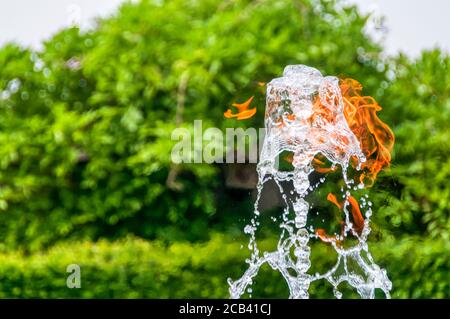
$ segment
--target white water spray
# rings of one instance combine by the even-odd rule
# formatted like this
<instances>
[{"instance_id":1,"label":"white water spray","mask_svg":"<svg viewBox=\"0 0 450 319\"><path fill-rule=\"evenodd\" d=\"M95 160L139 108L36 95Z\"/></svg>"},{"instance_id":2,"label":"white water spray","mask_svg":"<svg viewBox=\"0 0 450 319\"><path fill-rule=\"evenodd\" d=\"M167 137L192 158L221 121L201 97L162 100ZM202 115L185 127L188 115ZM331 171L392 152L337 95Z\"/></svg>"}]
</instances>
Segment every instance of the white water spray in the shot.
<instances>
[{"instance_id":1,"label":"white water spray","mask_svg":"<svg viewBox=\"0 0 450 319\"><path fill-rule=\"evenodd\" d=\"M258 167L257 197L254 207L254 216L244 230L250 236L249 247L253 252L247 261L249 265L242 277L235 281L228 279L231 298L240 298L251 285L261 266L267 263L272 269L280 272L288 285L290 298L299 299L309 298L308 290L311 283L318 280L326 280L332 285L334 294L337 298L343 297L338 286L345 281L357 291L362 298L375 298L375 289L380 288L388 298L392 284L386 275L386 271L375 264L366 243L370 231L369 222L371 211L370 205L366 206L364 225L360 234L354 231L348 209L350 192L364 187L363 183L355 186L353 180L347 178L347 171L351 157L356 157L361 164L366 160L361 150L358 139L349 128L344 115L342 97L337 78L328 76L324 78L318 70L302 65L289 65L284 69L283 77L274 79L267 86L265 126L266 133ZM338 254L336 265L324 273L309 274L311 249L308 244L311 238L318 238L314 232L306 228L310 206L305 197L319 185L310 185L309 175L314 171L312 164L314 157L319 154L325 156L333 165L341 167L346 189L341 189L344 200L345 225L342 237L353 234L358 242L350 248L344 248L335 241L330 243ZM275 181L282 195L285 206L280 226L281 234L276 250L269 252L259 252L255 236L260 213L258 206L264 184L271 179ZM313 121L309 120L313 112L313 104L318 95L322 104L328 108L333 117L332 122L319 116ZM293 153L293 171L281 171L278 166L278 160L281 153L287 151ZM285 187L286 183L293 186L292 196L287 196Z\"/></svg>"}]
</instances>

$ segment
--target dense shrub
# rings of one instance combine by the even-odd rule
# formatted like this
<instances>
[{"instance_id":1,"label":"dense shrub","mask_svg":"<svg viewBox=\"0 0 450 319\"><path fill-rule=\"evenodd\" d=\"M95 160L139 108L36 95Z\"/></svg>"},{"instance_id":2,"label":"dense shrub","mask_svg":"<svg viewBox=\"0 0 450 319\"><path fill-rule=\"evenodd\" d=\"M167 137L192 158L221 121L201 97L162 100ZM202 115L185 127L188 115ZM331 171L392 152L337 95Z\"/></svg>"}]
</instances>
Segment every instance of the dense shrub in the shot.
<instances>
[{"instance_id":1,"label":"dense shrub","mask_svg":"<svg viewBox=\"0 0 450 319\"><path fill-rule=\"evenodd\" d=\"M254 81L266 81L280 74L284 65L302 63L316 67L324 73L355 78L363 83L366 94L375 96L383 107L380 117L394 129L396 141L391 168L379 175L371 194L374 209L371 240L376 261L387 269L394 283L393 297L449 297L448 260L450 225L450 89L449 56L436 49L412 60L404 56L381 59L382 48L362 32L366 19L353 7L341 7L341 1L309 0L218 1L144 1L124 4L116 14L100 21L93 30L64 29L47 41L40 53L12 44L0 48L0 251L0 297L222 297L227 295L226 277L236 277L244 270L247 253L230 234L239 234L252 209L252 199L248 191L225 189L221 165L200 164L175 166L170 162L171 132L178 125L192 130L193 119L203 119L203 127L262 126L263 112L260 100L256 118L238 123L223 118L223 112L232 102L249 97ZM266 270L255 282L255 296L284 297L287 291L275 273ZM83 288L71 290L65 287L65 265L75 262L82 266ZM311 287L313 297L330 296L324 286ZM327 253L322 251L314 262L319 265L326 261ZM167 183L170 172L176 172L175 183ZM212 232L226 233L208 241ZM155 240L149 242L129 236Z\"/></svg>"},{"instance_id":2,"label":"dense shrub","mask_svg":"<svg viewBox=\"0 0 450 319\"><path fill-rule=\"evenodd\" d=\"M0 253L0 297L60 298L64 297L105 298L228 298L227 277L238 278L245 267L242 261L249 255L248 250L240 248L241 243L222 236L213 236L212 240L201 244L182 242L175 243L168 246L161 242L150 242L134 238L130 238L111 243L103 241L94 244L89 242L60 245L54 247L47 252L25 256L18 253ZM371 245L374 255L383 267L387 267L393 283L393 298L436 298L449 297L450 285L447 272L450 261L448 254L450 244L441 240L428 242L414 238L399 242L389 242ZM256 279L253 297L288 297L287 290L283 281L272 271L263 271ZM81 268L81 289L69 289L66 285L66 266L73 263L78 264ZM311 294L315 298L331 296L331 287L321 282ZM317 257L316 263L330 260L326 253ZM262 246L270 244L262 241Z\"/></svg>"},{"instance_id":3,"label":"dense shrub","mask_svg":"<svg viewBox=\"0 0 450 319\"><path fill-rule=\"evenodd\" d=\"M375 221L381 229L388 230L397 236L411 234L446 240L450 240L450 77L450 57L439 50L433 50L422 54L418 59L414 60L401 56L392 61L390 71L395 78L386 84L386 89L382 96L384 108L380 113L393 128L396 136L396 145L391 169L377 183L377 187L373 192L376 197L376 207L380 207L375 216Z\"/></svg>"},{"instance_id":4,"label":"dense shrub","mask_svg":"<svg viewBox=\"0 0 450 319\"><path fill-rule=\"evenodd\" d=\"M100 21L95 29L82 33L73 28L62 31L46 42L42 52L34 52L11 45L0 50L0 88L9 90L7 99L0 99L0 210L0 241L11 248L22 246L35 250L69 238L117 238L130 233L146 238L187 239L205 239L212 224L219 229L226 229L229 216L236 220L243 213L237 209L218 208L220 202L228 203L234 200L221 189L223 182L218 167L211 165L188 164L175 168L170 164L171 130L177 126L192 127L193 119L202 119L204 127L215 125L219 127L235 125L235 121L223 121L223 111L234 101L250 93L241 89L256 81L265 81L279 75L286 64L301 63L312 65L329 74L343 74L360 79L369 87L375 88L382 74L377 69L380 48L361 32L365 22L354 7L341 8L332 1L186 1L176 0L163 3L148 1L123 5L115 16ZM167 187L166 183L170 170L178 170L176 181L182 188ZM262 126L263 104L256 118L241 125Z\"/></svg>"}]
</instances>

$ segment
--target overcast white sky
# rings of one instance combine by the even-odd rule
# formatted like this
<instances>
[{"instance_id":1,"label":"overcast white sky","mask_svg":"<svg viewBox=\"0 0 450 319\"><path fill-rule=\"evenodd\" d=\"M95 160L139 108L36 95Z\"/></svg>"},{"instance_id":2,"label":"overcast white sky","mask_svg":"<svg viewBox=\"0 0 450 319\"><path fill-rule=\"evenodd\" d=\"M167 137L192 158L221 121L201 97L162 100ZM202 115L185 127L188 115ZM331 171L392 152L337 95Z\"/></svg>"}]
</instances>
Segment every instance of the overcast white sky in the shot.
<instances>
[{"instance_id":1,"label":"overcast white sky","mask_svg":"<svg viewBox=\"0 0 450 319\"><path fill-rule=\"evenodd\" d=\"M92 17L110 15L113 11L124 0L0 0L0 46L8 41L14 40L22 44L38 48L42 40L48 38L59 29L75 22L86 28L92 23ZM423 48L431 48L437 45L450 51L450 17L450 0L346 0L349 2L358 4L362 12L368 12L373 11L386 17L385 25L388 32L385 41L386 52L390 54L395 53L400 50L412 56L416 56Z\"/></svg>"}]
</instances>

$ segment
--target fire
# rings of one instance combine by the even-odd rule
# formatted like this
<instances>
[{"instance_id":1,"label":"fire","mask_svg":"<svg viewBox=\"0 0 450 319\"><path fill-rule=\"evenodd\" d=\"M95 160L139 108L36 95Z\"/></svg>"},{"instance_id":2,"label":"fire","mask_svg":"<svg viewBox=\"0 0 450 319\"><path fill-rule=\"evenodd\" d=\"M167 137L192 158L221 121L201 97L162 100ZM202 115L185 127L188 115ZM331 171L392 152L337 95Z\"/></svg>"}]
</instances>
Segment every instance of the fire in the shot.
<instances>
[{"instance_id":1,"label":"fire","mask_svg":"<svg viewBox=\"0 0 450 319\"><path fill-rule=\"evenodd\" d=\"M394 143L394 135L391 129L383 122L378 117L376 113L382 109L380 105L371 96L361 96L362 86L358 81L348 78L340 81L340 87L343 99L344 108L343 110L345 118L349 127L360 142L360 146L366 158L365 162L361 164L361 172L359 176L359 181L368 187L372 186L379 172L385 167L389 166L391 159L391 153ZM314 112L312 118L320 116L331 122L335 119L333 112L322 104L318 96L313 107ZM332 170L323 167L324 163L321 159L315 158L313 164L316 171L320 173L327 173ZM358 160L353 157L352 164L355 168L358 164ZM335 105L340 102L337 101L326 101Z\"/></svg>"},{"instance_id":2,"label":"fire","mask_svg":"<svg viewBox=\"0 0 450 319\"><path fill-rule=\"evenodd\" d=\"M360 163L356 157L352 157L351 164L355 169L359 164L361 170L355 171L355 179L368 187L372 186L379 172L384 168L389 166L391 159L391 154L394 144L394 135L391 129L377 117L377 112L382 109L373 97L362 95L362 85L353 78L340 79L339 85L343 102L343 113L348 126L359 142L362 151L366 158L366 162ZM342 212L344 205L348 205L352 220L353 235L361 235L365 225L365 221L361 213L360 207L356 199L349 195L342 201L338 201L335 195L331 193L327 195L327 200L334 203ZM223 114L227 118L235 118L239 121L253 117L256 113L256 107L249 109L254 97L253 96L243 103L233 103L232 106L236 107L238 112L234 114L230 108ZM335 114L333 109L325 106L318 95L313 103L313 113L310 118L311 123L319 116L329 122L335 121ZM317 173L326 174L338 170L335 165L329 165L326 156L319 154L313 158L312 165ZM316 229L316 234L323 242L334 242L339 246L343 243L335 236L328 235L324 229ZM274 123L280 127L286 126L285 119L290 122L296 119L295 114L286 114ZM330 94L324 104L338 106L340 102L336 96ZM292 153L283 158L292 164L294 158ZM341 136L342 142L347 145L351 144L347 136ZM257 86L264 87L266 82L257 82ZM342 228L341 233L343 234L346 223L341 221ZM319 137L317 143L324 143L323 137ZM337 146L336 153L345 151Z\"/></svg>"},{"instance_id":3,"label":"fire","mask_svg":"<svg viewBox=\"0 0 450 319\"><path fill-rule=\"evenodd\" d=\"M365 162L361 163L361 171L357 177L359 181L369 187L372 186L379 172L385 167L389 166L391 159L391 153L394 143L394 135L391 129L383 122L378 117L376 113L382 109L375 99L369 96L361 96L362 86L358 81L348 78L340 81L339 85L342 93L344 107L343 111L347 124L358 140L362 151L366 158ZM353 222L353 229L356 234L361 234L364 228L364 219L361 213L359 205L356 199L349 195L346 200L339 202L334 194L329 193L326 199L334 204L342 211L346 202L350 207L350 211ZM331 110L323 106L319 98L316 98L314 105L314 117L319 115L332 122L334 115ZM319 173L325 174L335 170L326 166L324 155L319 155L314 158L312 164L315 170ZM337 237L328 235L324 229L320 228L316 230L316 234L323 242L335 242L339 246L342 242ZM351 162L353 167L357 167L358 163L357 158L353 158ZM339 101L326 101L336 105ZM341 222L343 228L344 230L345 223Z\"/></svg>"},{"instance_id":4,"label":"fire","mask_svg":"<svg viewBox=\"0 0 450 319\"><path fill-rule=\"evenodd\" d=\"M254 97L255 96L251 96L248 100L242 103L235 103L231 104L238 109L238 113L233 114L231 109L228 109L223 115L227 118L237 118L237 120L242 120L247 119L253 117L256 113L257 110L256 107L249 109L249 107Z\"/></svg>"},{"instance_id":5,"label":"fire","mask_svg":"<svg viewBox=\"0 0 450 319\"><path fill-rule=\"evenodd\" d=\"M378 103L371 96L361 96L362 86L358 81L348 78L340 81L340 88L342 93L344 104L344 114L349 127L358 139L363 152L367 160L361 166L362 172L359 178L361 182L368 186L372 186L379 172L385 167L389 166L391 159L391 153L394 143L394 135L391 129L383 122L378 117L376 113L382 109Z\"/></svg>"},{"instance_id":6,"label":"fire","mask_svg":"<svg viewBox=\"0 0 450 319\"><path fill-rule=\"evenodd\" d=\"M352 196L348 196L346 201L338 201L336 197L333 193L328 193L327 200L331 202L337 206L342 211L346 202L350 205L350 211L352 216L353 224L353 230L360 236L364 228L364 223L365 221L363 217L358 203L356 199ZM316 229L316 234L323 242L336 242L337 245L340 246L342 242L336 238L338 236L332 236L328 235L324 229L320 228ZM341 221L342 228L341 233L343 233L345 226L345 222Z\"/></svg>"},{"instance_id":7,"label":"fire","mask_svg":"<svg viewBox=\"0 0 450 319\"><path fill-rule=\"evenodd\" d=\"M336 170L337 168L336 166L326 167L325 158L322 154L318 154L314 159L313 158L312 165L316 171L323 174L331 172Z\"/></svg>"},{"instance_id":8,"label":"fire","mask_svg":"<svg viewBox=\"0 0 450 319\"><path fill-rule=\"evenodd\" d=\"M359 204L358 203L356 199L352 196L348 196L347 201L350 205L350 210L354 224L354 230L359 234L361 234L364 227L364 219L360 210ZM341 210L344 208L345 201L339 202L338 202L336 197L333 193L329 193L326 199L334 204Z\"/></svg>"},{"instance_id":9,"label":"fire","mask_svg":"<svg viewBox=\"0 0 450 319\"><path fill-rule=\"evenodd\" d=\"M324 229L320 228L319 227L316 231L316 235L324 242L330 243L332 242L336 242L336 243L339 247L341 244L341 242L335 237L337 236L332 236L328 235Z\"/></svg>"}]
</instances>

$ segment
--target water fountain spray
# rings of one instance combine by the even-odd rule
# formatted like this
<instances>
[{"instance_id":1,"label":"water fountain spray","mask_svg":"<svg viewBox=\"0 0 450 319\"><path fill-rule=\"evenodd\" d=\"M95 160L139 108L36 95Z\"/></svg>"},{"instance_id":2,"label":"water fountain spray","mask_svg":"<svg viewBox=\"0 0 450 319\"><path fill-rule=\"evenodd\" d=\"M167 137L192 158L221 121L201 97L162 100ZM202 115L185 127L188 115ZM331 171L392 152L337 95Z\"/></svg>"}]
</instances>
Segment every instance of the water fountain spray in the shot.
<instances>
[{"instance_id":1,"label":"water fountain spray","mask_svg":"<svg viewBox=\"0 0 450 319\"><path fill-rule=\"evenodd\" d=\"M251 256L247 261L249 265L242 277L234 281L228 279L231 298L240 298L251 285L262 265L267 263L272 269L281 273L289 288L290 298L299 299L309 298L309 285L316 280L324 280L330 283L337 298L343 297L338 286L344 282L354 288L362 298L375 298L375 289L380 288L388 299L391 285L385 270L376 265L368 249L367 240L370 230L371 204L367 197L360 198L361 207L352 193L371 186L378 172L389 163L394 140L392 131L375 114L382 108L370 97L359 95L362 88L359 83L352 79L341 80L332 76L324 76L316 69L302 65L289 65L285 69L282 77L273 79L267 86L265 121L266 133L257 168L258 173L257 196L254 207L254 215L243 231L250 236L249 245ZM306 227L311 209L306 196L324 182L328 174L337 172L337 167L341 169L344 186L338 196L331 193L326 198L341 210L343 215L341 234L329 235L325 229ZM284 207L280 225L281 232L276 250L260 252L255 236L259 223L259 203L264 184L270 180L274 181L282 195ZM325 273L309 274L311 248L309 244L311 238L317 238L326 245L331 245L337 253L337 263ZM279 165L280 155L286 152L292 154L291 160L292 170L282 170ZM311 183L311 173L323 175L318 183Z\"/></svg>"}]
</instances>

